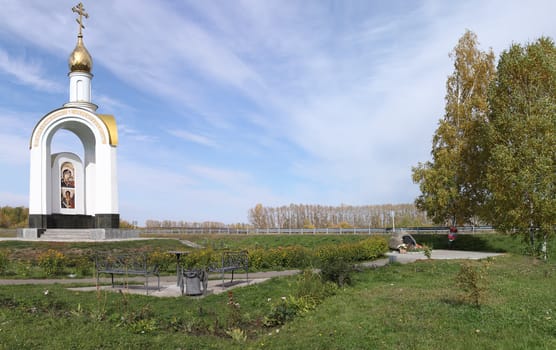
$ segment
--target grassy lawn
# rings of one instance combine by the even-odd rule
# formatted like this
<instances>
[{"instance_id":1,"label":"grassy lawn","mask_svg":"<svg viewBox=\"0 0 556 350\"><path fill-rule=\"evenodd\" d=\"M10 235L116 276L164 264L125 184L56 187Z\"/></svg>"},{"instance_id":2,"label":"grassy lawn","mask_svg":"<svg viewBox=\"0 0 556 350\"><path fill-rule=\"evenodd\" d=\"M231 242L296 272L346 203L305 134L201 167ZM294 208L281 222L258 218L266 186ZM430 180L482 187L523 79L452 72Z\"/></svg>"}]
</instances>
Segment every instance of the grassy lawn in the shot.
<instances>
[{"instance_id":1,"label":"grassy lawn","mask_svg":"<svg viewBox=\"0 0 556 350\"><path fill-rule=\"evenodd\" d=\"M406 265L393 265L353 273L352 285L333 289L333 293L313 304L304 299L308 306L282 325L269 327L268 320L290 315L291 308L280 308L282 297L295 298L302 289L323 289L323 285L310 283L299 276L272 279L267 282L233 290L233 295L211 295L201 299L179 297L175 298L162 298L107 292L73 292L58 284L46 285L0 286L0 349L75 349L134 349L139 348L186 349L490 349L556 349L556 299L553 294L556 283L556 262L553 258L547 263L521 255L525 247L517 237L492 235L460 235L453 249L509 252L504 256L477 262L449 261L423 261ZM96 251L128 252L179 249L185 247L176 239L94 243L0 242L0 249L23 260L52 248L68 254ZM200 244L211 242L234 249L270 248L293 245L308 247L361 240L368 236L209 236L186 237ZM478 287L481 292L479 306L474 305L456 282L463 264L468 264L479 273ZM416 240L438 249L448 248L446 236L415 235ZM551 242L549 252L555 252L555 243Z\"/></svg>"},{"instance_id":2,"label":"grassy lawn","mask_svg":"<svg viewBox=\"0 0 556 350\"><path fill-rule=\"evenodd\" d=\"M460 262L448 261L425 261L403 266L390 266L356 275L356 285L329 299L314 312L287 325L277 336L267 337L266 341L268 348L277 349L305 348L310 349L519 349L556 349L556 300L553 296L556 279L556 268L554 264L539 263L529 258L511 256L498 258L491 262L485 279L486 292L479 308L460 300L463 293L455 286L455 278L460 268Z\"/></svg>"},{"instance_id":3,"label":"grassy lawn","mask_svg":"<svg viewBox=\"0 0 556 350\"><path fill-rule=\"evenodd\" d=\"M456 286L455 280L462 261L424 261L406 265L392 265L355 274L353 285L336 291L335 295L327 298L314 310L301 314L281 327L265 328L262 322L269 311L268 297L273 301L294 293L296 277L273 279L267 283L233 290L233 300L239 307L231 307L229 295L214 295L201 299L170 298L160 299L138 295L129 295L106 292L70 292L59 285L41 286L0 286L0 348L60 348L105 349L154 348L185 349L260 349L463 349L556 349L556 300L553 295L556 284L556 265L521 256L510 255L472 264L484 267L484 294L479 308L465 301L463 292ZM246 340L235 340L226 332L236 328L243 329Z\"/></svg>"},{"instance_id":4,"label":"grassy lawn","mask_svg":"<svg viewBox=\"0 0 556 350\"><path fill-rule=\"evenodd\" d=\"M238 235L234 234L230 235L214 234L195 235L191 234L177 234L173 235L164 235L164 237L171 238L188 240L206 247L219 248L241 249L258 248L272 248L296 245L311 248L313 248L321 245L356 242L369 237L365 235L287 235ZM160 235L150 236L153 237L160 237Z\"/></svg>"}]
</instances>

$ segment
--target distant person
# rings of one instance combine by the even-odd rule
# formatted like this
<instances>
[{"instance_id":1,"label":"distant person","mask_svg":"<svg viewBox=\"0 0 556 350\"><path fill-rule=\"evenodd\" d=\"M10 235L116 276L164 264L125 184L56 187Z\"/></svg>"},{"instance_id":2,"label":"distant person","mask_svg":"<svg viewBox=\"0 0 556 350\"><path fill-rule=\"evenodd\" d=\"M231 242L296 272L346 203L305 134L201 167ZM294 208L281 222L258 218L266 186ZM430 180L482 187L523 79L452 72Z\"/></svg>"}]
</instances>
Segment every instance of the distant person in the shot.
<instances>
[{"instance_id":1,"label":"distant person","mask_svg":"<svg viewBox=\"0 0 556 350\"><path fill-rule=\"evenodd\" d=\"M456 240L458 231L456 226L451 225L453 226L450 226L448 235L449 245L450 249L452 246L454 241Z\"/></svg>"}]
</instances>

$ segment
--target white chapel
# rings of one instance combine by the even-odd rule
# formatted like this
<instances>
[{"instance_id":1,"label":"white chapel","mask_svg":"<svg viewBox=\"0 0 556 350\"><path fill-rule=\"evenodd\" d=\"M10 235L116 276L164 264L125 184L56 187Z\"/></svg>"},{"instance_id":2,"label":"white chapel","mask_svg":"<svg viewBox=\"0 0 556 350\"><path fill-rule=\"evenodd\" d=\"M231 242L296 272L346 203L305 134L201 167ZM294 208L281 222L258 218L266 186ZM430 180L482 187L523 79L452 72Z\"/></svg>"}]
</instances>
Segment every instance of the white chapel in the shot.
<instances>
[{"instance_id":1,"label":"white chapel","mask_svg":"<svg viewBox=\"0 0 556 350\"><path fill-rule=\"evenodd\" d=\"M91 90L93 60L84 43L82 31L83 27L83 17L89 17L81 3L72 9L78 16L79 29L75 48L69 57L69 102L43 116L36 125L31 135L30 144L30 163L29 224L28 235L34 231L39 236L47 229L119 229L117 171L117 157L118 135L116 120L112 115L100 114L96 113L97 105L92 103ZM74 133L83 145L83 159L70 149L64 152L52 153L51 146L54 135L61 129Z\"/></svg>"}]
</instances>

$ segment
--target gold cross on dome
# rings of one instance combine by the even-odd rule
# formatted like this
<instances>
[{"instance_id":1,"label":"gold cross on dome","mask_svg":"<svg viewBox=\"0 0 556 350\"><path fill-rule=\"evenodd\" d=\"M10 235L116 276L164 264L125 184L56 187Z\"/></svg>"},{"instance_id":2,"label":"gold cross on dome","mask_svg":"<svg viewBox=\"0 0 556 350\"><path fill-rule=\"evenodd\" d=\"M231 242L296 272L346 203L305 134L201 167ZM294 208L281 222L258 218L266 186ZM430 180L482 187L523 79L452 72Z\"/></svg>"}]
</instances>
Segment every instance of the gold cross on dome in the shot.
<instances>
[{"instance_id":1,"label":"gold cross on dome","mask_svg":"<svg viewBox=\"0 0 556 350\"><path fill-rule=\"evenodd\" d=\"M83 17L88 18L88 13L86 13L82 3L80 1L80 3L72 8L72 10L73 12L78 14L80 18L76 19L76 21L79 25L79 36L82 36L82 29L86 28L85 27L83 24L82 16Z\"/></svg>"}]
</instances>

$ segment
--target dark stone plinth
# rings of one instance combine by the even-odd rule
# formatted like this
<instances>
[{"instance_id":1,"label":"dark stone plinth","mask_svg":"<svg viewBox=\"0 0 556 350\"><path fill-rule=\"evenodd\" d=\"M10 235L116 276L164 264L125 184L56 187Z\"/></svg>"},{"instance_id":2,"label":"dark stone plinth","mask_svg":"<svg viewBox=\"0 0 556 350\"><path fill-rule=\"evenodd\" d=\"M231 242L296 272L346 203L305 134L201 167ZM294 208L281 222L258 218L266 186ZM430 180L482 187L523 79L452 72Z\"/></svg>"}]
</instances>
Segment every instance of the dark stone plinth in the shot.
<instances>
[{"instance_id":1,"label":"dark stone plinth","mask_svg":"<svg viewBox=\"0 0 556 350\"><path fill-rule=\"evenodd\" d=\"M95 224L95 228L110 228L115 229L119 228L120 221L120 217L119 214L96 214L94 217Z\"/></svg>"},{"instance_id":2,"label":"dark stone plinth","mask_svg":"<svg viewBox=\"0 0 556 350\"><path fill-rule=\"evenodd\" d=\"M77 229L94 228L93 223L93 216L83 215L72 215L56 214L52 214L48 216L47 228L65 228L69 229L73 228Z\"/></svg>"},{"instance_id":3,"label":"dark stone plinth","mask_svg":"<svg viewBox=\"0 0 556 350\"><path fill-rule=\"evenodd\" d=\"M115 229L119 228L120 219L119 214L98 214L94 216L86 215L73 215L59 214L41 215L33 214L29 216L29 228L34 228L43 230L48 228L65 229L91 229L96 228Z\"/></svg>"},{"instance_id":4,"label":"dark stone plinth","mask_svg":"<svg viewBox=\"0 0 556 350\"><path fill-rule=\"evenodd\" d=\"M35 214L30 214L28 219L29 223L29 228L46 229L47 227L47 215Z\"/></svg>"}]
</instances>

